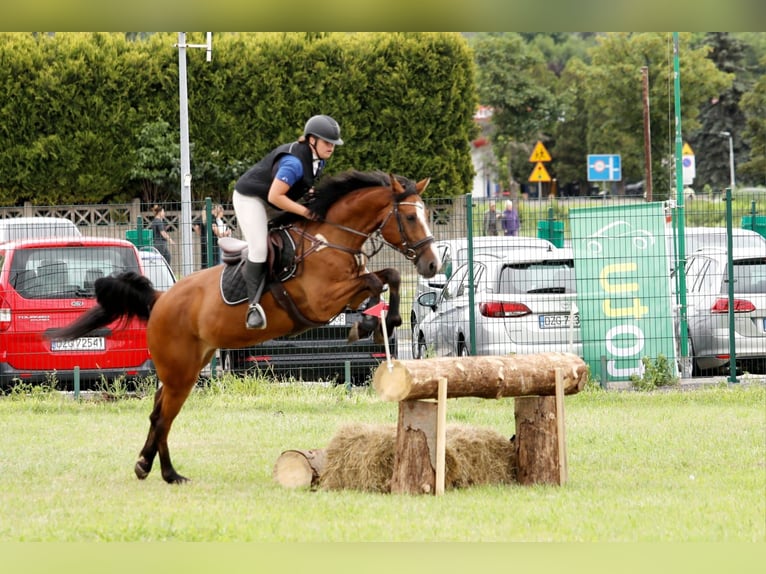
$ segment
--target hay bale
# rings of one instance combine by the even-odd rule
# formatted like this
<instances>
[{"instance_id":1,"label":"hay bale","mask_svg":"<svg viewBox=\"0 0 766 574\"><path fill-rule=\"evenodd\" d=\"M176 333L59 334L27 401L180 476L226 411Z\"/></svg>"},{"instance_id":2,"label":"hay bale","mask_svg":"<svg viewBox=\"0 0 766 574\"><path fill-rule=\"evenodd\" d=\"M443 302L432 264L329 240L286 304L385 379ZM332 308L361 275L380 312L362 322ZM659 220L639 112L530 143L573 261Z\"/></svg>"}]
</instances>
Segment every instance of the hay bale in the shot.
<instances>
[{"instance_id":1,"label":"hay bale","mask_svg":"<svg viewBox=\"0 0 766 574\"><path fill-rule=\"evenodd\" d=\"M341 427L325 449L326 464L319 478L319 488L328 490L351 489L375 492L390 492L390 483L393 469L396 426L389 426L361 424L352 424Z\"/></svg>"},{"instance_id":2,"label":"hay bale","mask_svg":"<svg viewBox=\"0 0 766 574\"><path fill-rule=\"evenodd\" d=\"M393 472L396 440L396 425L385 425L350 424L341 427L325 449L326 464L319 478L319 488L329 490L349 489L388 493ZM448 425L446 433L446 467L445 488L451 489L483 484L506 484L514 482L516 477L515 450L512 441L493 430L460 425Z\"/></svg>"}]
</instances>

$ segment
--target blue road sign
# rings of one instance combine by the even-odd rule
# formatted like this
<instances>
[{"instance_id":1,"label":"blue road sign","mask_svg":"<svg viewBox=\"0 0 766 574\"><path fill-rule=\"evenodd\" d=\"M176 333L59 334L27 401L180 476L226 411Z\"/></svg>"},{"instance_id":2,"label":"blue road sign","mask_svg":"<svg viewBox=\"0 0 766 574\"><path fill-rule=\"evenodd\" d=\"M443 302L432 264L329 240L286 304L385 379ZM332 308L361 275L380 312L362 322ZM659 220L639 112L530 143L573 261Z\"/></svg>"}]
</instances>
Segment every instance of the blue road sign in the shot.
<instances>
[{"instance_id":1,"label":"blue road sign","mask_svg":"<svg viewBox=\"0 0 766 574\"><path fill-rule=\"evenodd\" d=\"M591 154L587 156L588 172L588 181L621 181L621 157L619 154L605 155L597 155Z\"/></svg>"}]
</instances>

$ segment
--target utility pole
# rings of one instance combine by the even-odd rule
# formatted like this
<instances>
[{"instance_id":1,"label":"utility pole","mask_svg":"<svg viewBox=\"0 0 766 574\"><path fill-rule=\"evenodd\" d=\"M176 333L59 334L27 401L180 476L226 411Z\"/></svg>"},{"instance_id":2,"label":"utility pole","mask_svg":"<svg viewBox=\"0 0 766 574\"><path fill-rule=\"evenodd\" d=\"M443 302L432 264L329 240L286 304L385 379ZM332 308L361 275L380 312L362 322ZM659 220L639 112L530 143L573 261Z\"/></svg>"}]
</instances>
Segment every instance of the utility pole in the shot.
<instances>
[{"instance_id":1,"label":"utility pole","mask_svg":"<svg viewBox=\"0 0 766 574\"><path fill-rule=\"evenodd\" d=\"M730 179L730 185L732 192L734 192L735 184L735 169L734 162L733 139L732 134L728 131L723 131L719 132L720 136L728 138L729 148Z\"/></svg>"},{"instance_id":2,"label":"utility pole","mask_svg":"<svg viewBox=\"0 0 766 574\"><path fill-rule=\"evenodd\" d=\"M186 58L186 48L203 48L207 50L206 61L210 62L212 58L212 33L208 31L206 44L186 44L186 33L178 32L179 64L179 93L181 165L181 220L180 224L181 238L181 275L186 276L194 271L194 264L191 219L191 183L192 177L190 169L190 150L188 124L188 104Z\"/></svg>"}]
</instances>

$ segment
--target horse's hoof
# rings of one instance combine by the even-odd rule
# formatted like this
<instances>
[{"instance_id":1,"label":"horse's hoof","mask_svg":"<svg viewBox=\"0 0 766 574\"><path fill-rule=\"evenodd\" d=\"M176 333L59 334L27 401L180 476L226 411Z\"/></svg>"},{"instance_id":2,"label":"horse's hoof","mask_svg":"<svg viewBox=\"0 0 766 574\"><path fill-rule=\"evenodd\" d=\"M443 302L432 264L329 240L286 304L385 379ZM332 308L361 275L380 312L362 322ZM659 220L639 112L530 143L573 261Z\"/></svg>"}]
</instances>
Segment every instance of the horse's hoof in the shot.
<instances>
[{"instance_id":1,"label":"horse's hoof","mask_svg":"<svg viewBox=\"0 0 766 574\"><path fill-rule=\"evenodd\" d=\"M189 482L189 479L179 474L175 473L171 476L167 477L163 477L168 484L183 484Z\"/></svg>"},{"instance_id":2,"label":"horse's hoof","mask_svg":"<svg viewBox=\"0 0 766 574\"><path fill-rule=\"evenodd\" d=\"M134 470L137 478L142 480L146 478L150 472L151 468L151 465L147 465L145 460L142 458L137 461Z\"/></svg>"}]
</instances>

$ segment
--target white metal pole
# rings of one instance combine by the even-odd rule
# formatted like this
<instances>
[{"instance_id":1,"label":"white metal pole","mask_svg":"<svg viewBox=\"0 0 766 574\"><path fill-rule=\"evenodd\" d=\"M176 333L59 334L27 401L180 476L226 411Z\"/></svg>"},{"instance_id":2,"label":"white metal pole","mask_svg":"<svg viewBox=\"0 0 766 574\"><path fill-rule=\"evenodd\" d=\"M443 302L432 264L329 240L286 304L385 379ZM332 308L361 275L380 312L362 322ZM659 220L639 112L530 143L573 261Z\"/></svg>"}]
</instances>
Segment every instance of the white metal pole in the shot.
<instances>
[{"instance_id":1,"label":"white metal pole","mask_svg":"<svg viewBox=\"0 0 766 574\"><path fill-rule=\"evenodd\" d=\"M179 61L180 134L181 160L181 219L180 223L181 239L181 275L185 276L193 272L193 250L191 234L191 179L188 122L188 105L186 59L186 36L184 32L178 32Z\"/></svg>"}]
</instances>

